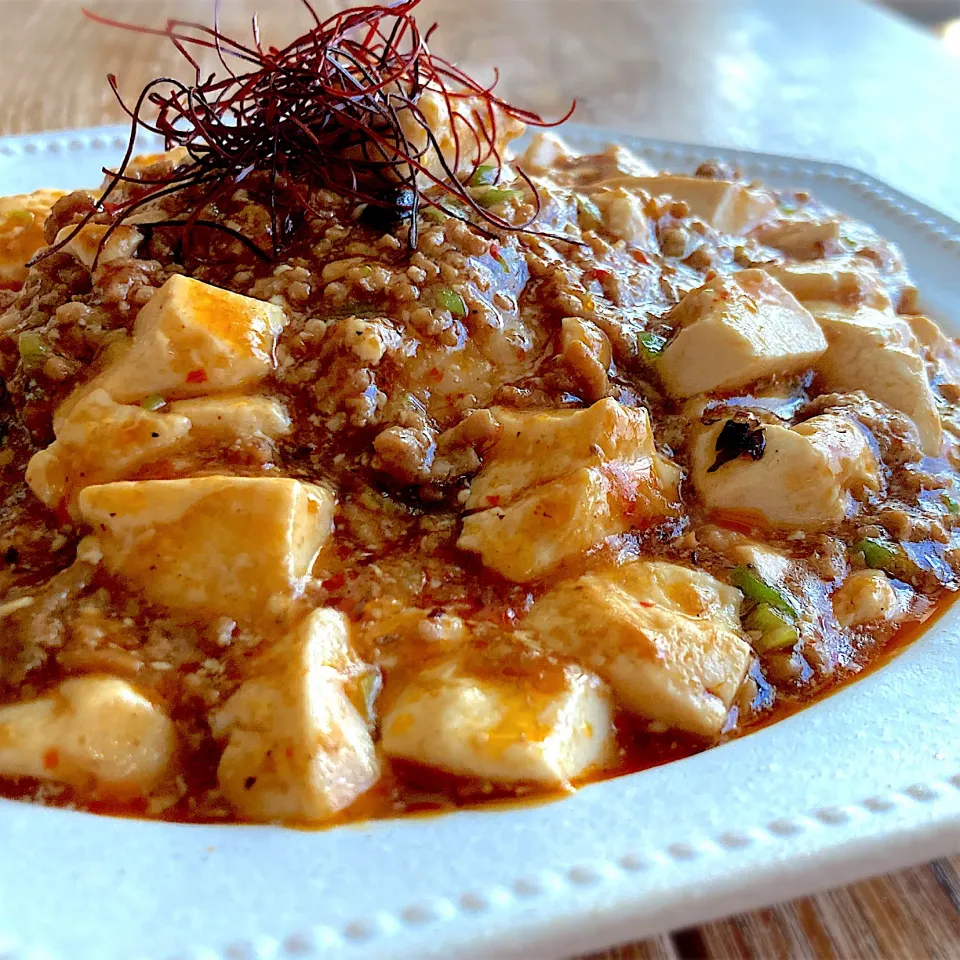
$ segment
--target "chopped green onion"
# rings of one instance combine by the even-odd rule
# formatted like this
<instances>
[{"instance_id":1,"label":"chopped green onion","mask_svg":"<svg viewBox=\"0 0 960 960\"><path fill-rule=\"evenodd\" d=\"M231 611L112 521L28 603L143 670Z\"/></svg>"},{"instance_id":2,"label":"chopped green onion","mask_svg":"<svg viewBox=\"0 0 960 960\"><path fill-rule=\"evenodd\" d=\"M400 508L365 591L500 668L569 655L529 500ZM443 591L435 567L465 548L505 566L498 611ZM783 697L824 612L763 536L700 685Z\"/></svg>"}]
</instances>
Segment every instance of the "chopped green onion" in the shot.
<instances>
[{"instance_id":1,"label":"chopped green onion","mask_svg":"<svg viewBox=\"0 0 960 960\"><path fill-rule=\"evenodd\" d=\"M952 515L960 515L960 504L953 497L946 493L942 493L942 497L948 513Z\"/></svg>"},{"instance_id":2,"label":"chopped green onion","mask_svg":"<svg viewBox=\"0 0 960 960\"><path fill-rule=\"evenodd\" d=\"M466 318L469 312L466 304L462 296L455 291L449 288L442 288L437 290L435 295L437 303L443 308L448 310L454 316L460 318Z\"/></svg>"},{"instance_id":3,"label":"chopped green onion","mask_svg":"<svg viewBox=\"0 0 960 960\"><path fill-rule=\"evenodd\" d=\"M488 186L496 183L498 178L498 168L494 165L488 165L484 164L478 166L469 179L468 185L472 187Z\"/></svg>"},{"instance_id":4,"label":"chopped green onion","mask_svg":"<svg viewBox=\"0 0 960 960\"><path fill-rule=\"evenodd\" d=\"M20 334L18 340L18 350L21 361L26 368L30 368L38 366L43 362L48 353L49 349L39 333L31 330Z\"/></svg>"},{"instance_id":5,"label":"chopped green onion","mask_svg":"<svg viewBox=\"0 0 960 960\"><path fill-rule=\"evenodd\" d=\"M638 342L642 355L649 361L655 360L663 351L668 341L666 337L650 332L643 332L638 335Z\"/></svg>"},{"instance_id":6,"label":"chopped green onion","mask_svg":"<svg viewBox=\"0 0 960 960\"><path fill-rule=\"evenodd\" d=\"M7 222L15 226L27 226L34 222L35 216L31 211L24 209L18 209L10 212L6 215Z\"/></svg>"},{"instance_id":7,"label":"chopped green onion","mask_svg":"<svg viewBox=\"0 0 960 960\"><path fill-rule=\"evenodd\" d=\"M426 207L421 211L424 218L435 223L441 223L449 218L449 214L440 208L430 206L432 207Z\"/></svg>"},{"instance_id":8,"label":"chopped green onion","mask_svg":"<svg viewBox=\"0 0 960 960\"><path fill-rule=\"evenodd\" d=\"M518 191L513 189L503 188L494 188L486 191L477 198L477 203L484 208L489 208L512 199L517 195Z\"/></svg>"},{"instance_id":9,"label":"chopped green onion","mask_svg":"<svg viewBox=\"0 0 960 960\"><path fill-rule=\"evenodd\" d=\"M140 402L140 406L147 411L155 411L160 409L166 405L166 401L164 397L155 393L145 398Z\"/></svg>"},{"instance_id":10,"label":"chopped green onion","mask_svg":"<svg viewBox=\"0 0 960 960\"><path fill-rule=\"evenodd\" d=\"M765 582L749 568L745 566L736 566L731 573L731 584L741 590L748 601L758 604L766 604L792 618L798 614L791 602L776 589Z\"/></svg>"},{"instance_id":11,"label":"chopped green onion","mask_svg":"<svg viewBox=\"0 0 960 960\"><path fill-rule=\"evenodd\" d=\"M789 616L765 602L760 602L744 618L743 625L746 630L760 633L761 637L754 644L756 649L760 652L794 646L799 639L799 633Z\"/></svg>"},{"instance_id":12,"label":"chopped green onion","mask_svg":"<svg viewBox=\"0 0 960 960\"><path fill-rule=\"evenodd\" d=\"M588 230L593 230L602 225L603 221L601 211L593 201L585 197L577 196L576 200L578 211L578 219L581 229Z\"/></svg>"},{"instance_id":13,"label":"chopped green onion","mask_svg":"<svg viewBox=\"0 0 960 960\"><path fill-rule=\"evenodd\" d=\"M763 653L793 648L799 641L799 632L793 624L784 624L783 626L762 634L760 638L753 643L757 652Z\"/></svg>"},{"instance_id":14,"label":"chopped green onion","mask_svg":"<svg viewBox=\"0 0 960 960\"><path fill-rule=\"evenodd\" d=\"M866 538L854 545L853 550L863 556L864 562L867 567L884 571L898 579L906 579L919 573L919 567L900 545L874 538Z\"/></svg>"}]
</instances>

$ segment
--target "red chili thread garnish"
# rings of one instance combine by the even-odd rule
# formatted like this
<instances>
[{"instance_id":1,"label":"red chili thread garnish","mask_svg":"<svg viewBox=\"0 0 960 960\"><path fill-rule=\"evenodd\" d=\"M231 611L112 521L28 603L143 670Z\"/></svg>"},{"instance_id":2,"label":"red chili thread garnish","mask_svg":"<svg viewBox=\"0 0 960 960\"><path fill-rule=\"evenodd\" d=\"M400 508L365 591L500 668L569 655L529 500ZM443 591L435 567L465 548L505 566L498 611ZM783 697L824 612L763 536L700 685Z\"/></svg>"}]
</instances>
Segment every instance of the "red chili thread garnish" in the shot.
<instances>
[{"instance_id":1,"label":"red chili thread garnish","mask_svg":"<svg viewBox=\"0 0 960 960\"><path fill-rule=\"evenodd\" d=\"M476 202L467 186L479 166L493 163L500 172L503 160L497 147L497 112L532 126L553 127L569 118L576 104L558 121L545 121L539 114L511 105L494 93L499 72L489 86L480 84L450 62L429 52L428 43L438 25L421 32L413 13L421 0L349 8L321 21L309 0L302 0L316 26L283 48L261 46L257 16L252 20L252 41L246 44L225 35L219 28L219 2L215 4L214 26L170 18L162 29L130 24L84 10L84 16L100 24L168 38L195 72L192 84L165 77L150 80L131 107L120 97L116 75L108 75L108 83L131 121L130 139L118 170L103 169L109 180L96 206L63 240L37 255L33 263L64 247L97 212L111 210L115 219L101 240L100 249L119 224L153 201L190 190L189 214L177 219L138 220L138 228L183 228L181 243L198 226L224 232L264 258L277 257L305 211L317 215L308 193L325 188L409 220L410 248L416 247L417 217L421 205L432 206L457 219L501 230L530 232L541 206L537 188L519 166L514 169L534 193L536 211L527 222L513 225ZM272 251L263 250L252 238L211 218L211 207L258 171L267 173L266 202L270 212ZM190 160L150 179L128 173L139 129L162 136L167 150L184 147ZM452 159L445 157L417 101L426 90L443 96L454 148ZM199 48L215 51L227 76L203 76L194 52ZM425 145L414 145L403 131L405 117L424 133ZM138 186L130 199L114 196L124 182ZM457 171L465 155L473 167L458 178ZM420 180L439 189L439 195L425 195Z\"/></svg>"}]
</instances>

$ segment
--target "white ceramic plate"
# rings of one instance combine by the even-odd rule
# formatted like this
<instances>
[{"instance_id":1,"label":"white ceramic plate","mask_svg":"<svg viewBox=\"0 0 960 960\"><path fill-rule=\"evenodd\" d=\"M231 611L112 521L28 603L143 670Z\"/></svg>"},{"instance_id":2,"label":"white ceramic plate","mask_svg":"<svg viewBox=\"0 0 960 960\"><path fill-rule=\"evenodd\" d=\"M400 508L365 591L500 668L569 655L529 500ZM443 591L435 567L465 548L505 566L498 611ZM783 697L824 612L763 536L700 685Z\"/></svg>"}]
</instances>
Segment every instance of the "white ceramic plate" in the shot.
<instances>
[{"instance_id":1,"label":"white ceramic plate","mask_svg":"<svg viewBox=\"0 0 960 960\"><path fill-rule=\"evenodd\" d=\"M847 882L960 848L960 610L958 605L892 664L794 717L737 742L661 768L587 787L559 803L389 822L312 833L262 827L190 826L119 820L0 801L0 960L252 960L256 958L418 960L559 958ZM642 140L580 128L567 128L568 139L584 148L619 138L661 167L684 170L717 155L774 184L802 187L901 243L930 310L955 333L960 333L960 225L851 170L806 161ZM43 186L68 187L98 182L98 166L115 158L126 137L116 128L0 140L0 195Z\"/></svg>"}]
</instances>

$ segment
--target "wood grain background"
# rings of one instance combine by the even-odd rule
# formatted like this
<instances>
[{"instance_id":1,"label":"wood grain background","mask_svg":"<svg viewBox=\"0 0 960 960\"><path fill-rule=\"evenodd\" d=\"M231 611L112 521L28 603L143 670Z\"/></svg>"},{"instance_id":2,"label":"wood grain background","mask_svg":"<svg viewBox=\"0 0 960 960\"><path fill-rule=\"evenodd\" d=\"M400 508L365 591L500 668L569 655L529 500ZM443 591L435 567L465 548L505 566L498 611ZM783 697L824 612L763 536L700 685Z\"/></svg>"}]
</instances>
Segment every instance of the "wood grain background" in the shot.
<instances>
[{"instance_id":1,"label":"wood grain background","mask_svg":"<svg viewBox=\"0 0 960 960\"><path fill-rule=\"evenodd\" d=\"M817 63L817 47L804 48L805 11L791 37L778 37L763 20L762 3L719 0L482 0L425 0L422 20L435 16L444 22L443 53L482 76L494 61L504 69L503 91L510 98L548 114L559 114L577 96L579 120L667 137L814 154L858 163L916 193L937 189L936 171L908 184L915 153L936 153L955 188L960 152L955 133L940 141L947 102L960 88L960 70L942 60L931 42L870 10L818 0L849 48L842 70L832 77L830 62ZM943 958L960 958L960 857L954 857L814 896L597 954L588 960L627 960L681 958L845 958ZM0 0L0 134L89 125L124 119L103 77L117 72L123 94L133 98L147 80L178 69L175 52L158 38L105 29L80 17L81 0ZM230 34L246 32L254 9L261 9L264 41L287 39L307 23L302 7L292 0L223 0L223 25ZM88 0L99 14L155 24L172 15L208 22L213 3L204 0ZM824 133L823 147L810 123L799 132L778 118L784 99L815 104L845 83L844 118ZM890 151L892 116L898 125L912 124L909 150ZM890 100L907 92L910 111L897 113ZM875 136L881 100L887 127L883 138ZM759 76L769 86L762 98L750 93ZM943 191L937 198L946 209L960 197ZM850 65L860 54L876 75ZM767 0L802 9L806 0ZM836 24L854 25L852 36ZM726 90L731 76L742 82Z\"/></svg>"}]
</instances>

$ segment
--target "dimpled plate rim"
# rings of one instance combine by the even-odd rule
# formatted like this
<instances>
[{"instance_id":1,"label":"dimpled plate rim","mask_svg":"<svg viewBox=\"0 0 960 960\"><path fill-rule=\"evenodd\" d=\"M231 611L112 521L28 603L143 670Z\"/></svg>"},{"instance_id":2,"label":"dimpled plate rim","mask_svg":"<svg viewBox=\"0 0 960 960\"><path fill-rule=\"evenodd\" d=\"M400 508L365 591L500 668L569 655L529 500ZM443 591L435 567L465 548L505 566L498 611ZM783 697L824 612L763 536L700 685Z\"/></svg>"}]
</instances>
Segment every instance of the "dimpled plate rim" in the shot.
<instances>
[{"instance_id":1,"label":"dimpled plate rim","mask_svg":"<svg viewBox=\"0 0 960 960\"><path fill-rule=\"evenodd\" d=\"M558 802L305 832L258 826L196 826L114 819L0 800L0 960L415 960L560 958L827 888L960 849L960 698L960 606L955 606L892 663L792 718L735 742L664 767L589 786ZM720 158L771 184L809 189L824 202L872 224L903 248L928 309L955 334L960 333L960 307L953 293L960 270L960 224L847 167L725 149L666 143L571 125L564 136L579 148L621 141L663 169L690 170L703 159ZM96 183L100 165L115 159L127 140L124 128L107 127L0 139L0 193Z\"/></svg>"}]
</instances>

